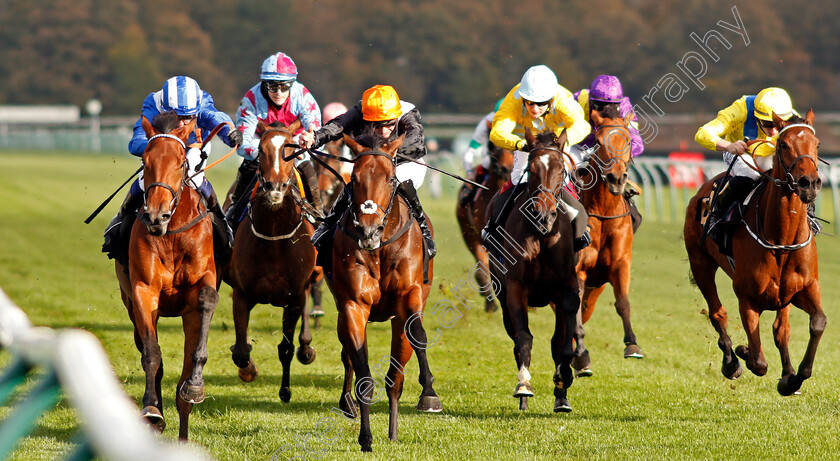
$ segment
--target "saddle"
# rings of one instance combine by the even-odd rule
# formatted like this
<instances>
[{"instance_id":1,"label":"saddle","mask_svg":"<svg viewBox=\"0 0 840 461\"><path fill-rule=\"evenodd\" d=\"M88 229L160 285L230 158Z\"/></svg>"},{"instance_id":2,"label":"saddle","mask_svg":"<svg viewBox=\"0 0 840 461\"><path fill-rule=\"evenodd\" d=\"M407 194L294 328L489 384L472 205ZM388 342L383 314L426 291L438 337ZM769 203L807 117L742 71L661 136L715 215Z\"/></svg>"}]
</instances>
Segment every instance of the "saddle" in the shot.
<instances>
[{"instance_id":1,"label":"saddle","mask_svg":"<svg viewBox=\"0 0 840 461\"><path fill-rule=\"evenodd\" d=\"M715 198L726 185L730 177L723 176L714 181L712 189L709 196L701 198L695 219L703 226L703 233L701 237L701 245L705 238L709 238L716 244L723 255L732 257L732 239L734 232L740 225L747 207L752 199L760 194L767 183L766 179L760 179L744 197L735 197L730 206L725 210L714 210Z\"/></svg>"}]
</instances>

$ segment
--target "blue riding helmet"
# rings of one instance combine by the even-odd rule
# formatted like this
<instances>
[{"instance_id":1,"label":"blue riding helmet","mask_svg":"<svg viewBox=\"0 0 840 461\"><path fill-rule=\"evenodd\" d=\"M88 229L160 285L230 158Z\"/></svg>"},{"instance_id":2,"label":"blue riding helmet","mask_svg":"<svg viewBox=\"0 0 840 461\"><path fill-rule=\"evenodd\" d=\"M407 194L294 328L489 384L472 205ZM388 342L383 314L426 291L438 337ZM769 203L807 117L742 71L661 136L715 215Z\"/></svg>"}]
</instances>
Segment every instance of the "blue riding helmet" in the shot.
<instances>
[{"instance_id":1,"label":"blue riding helmet","mask_svg":"<svg viewBox=\"0 0 840 461\"><path fill-rule=\"evenodd\" d=\"M163 108L168 111L173 110L180 116L192 116L197 114L200 108L203 92L196 81L190 77L182 76L177 76L169 79L165 82L162 89L163 95L162 100Z\"/></svg>"}]
</instances>

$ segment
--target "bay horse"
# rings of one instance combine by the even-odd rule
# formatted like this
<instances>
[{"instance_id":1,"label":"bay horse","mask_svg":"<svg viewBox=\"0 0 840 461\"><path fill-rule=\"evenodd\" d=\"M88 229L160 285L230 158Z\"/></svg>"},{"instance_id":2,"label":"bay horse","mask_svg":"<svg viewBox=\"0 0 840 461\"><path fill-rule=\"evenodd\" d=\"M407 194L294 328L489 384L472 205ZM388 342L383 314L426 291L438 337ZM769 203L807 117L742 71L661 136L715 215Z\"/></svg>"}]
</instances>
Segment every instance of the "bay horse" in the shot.
<instances>
[{"instance_id":1,"label":"bay horse","mask_svg":"<svg viewBox=\"0 0 840 461\"><path fill-rule=\"evenodd\" d=\"M608 283L613 287L616 312L621 318L624 331L624 358L644 358L631 325L630 314L629 290L632 256L633 231L629 205L623 196L628 177L629 166L632 162L631 151L631 137L628 126L633 116L632 112L623 118L615 110L601 116L596 110L591 113L595 127L596 149L589 161L589 166L576 172L576 184L580 192L580 200L589 215L588 222L590 229L591 244L581 251L577 268L582 290L582 303L575 333L576 344L574 366L579 377L591 375L589 353L584 344L584 324L588 321L594 311L597 299Z\"/></svg>"},{"instance_id":2,"label":"bay horse","mask_svg":"<svg viewBox=\"0 0 840 461\"><path fill-rule=\"evenodd\" d=\"M709 196L714 179L705 183L688 204L684 229L684 238L693 280L707 302L709 319L719 335L718 344L723 353L722 374L731 380L739 377L742 372L738 357L744 360L748 369L758 376L765 375L768 367L761 345L759 331L759 315L766 310L777 311L773 329L774 341L781 355L782 371L776 390L783 395L790 395L799 390L803 381L811 376L815 355L826 324L826 317L821 306L816 242L807 217L807 206L816 199L821 186L817 163L819 141L813 128L814 113L810 109L803 119L796 115L785 122L773 113L773 123L779 130L773 165L762 188L752 193L739 226L734 230L731 263L709 238L701 245L702 226L698 218L702 199ZM727 331L728 315L717 294L715 274L719 267L731 278L748 344L739 346L733 351L731 339ZM788 347L790 329L788 316L791 303L809 314L809 341L803 358L796 371L791 364Z\"/></svg>"},{"instance_id":3,"label":"bay horse","mask_svg":"<svg viewBox=\"0 0 840 461\"><path fill-rule=\"evenodd\" d=\"M490 256L492 273L500 283L498 298L501 304L504 324L507 334L514 342L514 355L518 371L514 397L520 397L520 410L527 410L527 398L534 395L531 385L530 363L533 337L528 324L528 306L541 307L554 302L555 330L551 340L552 357L555 364L554 380L555 412L571 412L571 407L567 399L567 390L574 380L571 365L573 354L572 340L576 315L580 307L579 283L576 271L571 220L565 215L573 210L557 198L565 184L565 166L562 149L566 141L566 131L559 136L549 130L535 136L526 128L528 155L528 180L526 192L511 197L514 202L514 210L519 210L525 217L511 213L505 223L500 223L501 242L490 237L487 244L504 247ZM494 200L488 213L501 204Z\"/></svg>"},{"instance_id":4,"label":"bay horse","mask_svg":"<svg viewBox=\"0 0 840 461\"><path fill-rule=\"evenodd\" d=\"M318 161L313 160L318 177L318 186L321 196L321 203L323 204L325 213L332 207L345 186L345 182L349 181L349 177L338 177ZM320 320L324 313L322 306L322 295L323 277L321 268L317 268L319 275L312 287L311 291L312 307L310 311L315 328L320 328ZM328 142L324 146L324 151L333 157L324 157L320 159L336 172L340 172L342 162L336 158L341 157L342 151L345 145L343 139Z\"/></svg>"},{"instance_id":5,"label":"bay horse","mask_svg":"<svg viewBox=\"0 0 840 461\"><path fill-rule=\"evenodd\" d=\"M389 438L397 441L398 402L403 390L404 368L414 350L419 361L421 393L416 409L427 412L439 412L443 408L432 386L434 378L430 370L425 350L428 345L422 319L433 276L433 263L429 262L427 283L423 284L423 238L420 228L413 219L408 206L397 192L399 184L395 171L395 154L404 141L404 136L376 147L365 147L345 135L345 141L355 155L354 165L347 191L351 193L351 205L340 219L332 247L332 277L328 279L338 309L337 330L342 347L341 358L346 370L340 407L347 414L357 415L351 392L355 391L361 423L358 441L363 452L373 451L369 415L375 389L368 360L366 329L367 322L391 321L391 356L382 359L391 363L385 377L389 408ZM357 379L353 387L353 373Z\"/></svg>"},{"instance_id":6,"label":"bay horse","mask_svg":"<svg viewBox=\"0 0 840 461\"><path fill-rule=\"evenodd\" d=\"M287 127L277 122L269 126L259 120L256 132L260 134L259 153L258 186L235 238L230 264L223 278L232 287L234 327L236 340L231 349L233 362L237 365L239 378L248 383L257 378L258 370L250 355L251 347L248 336L250 313L256 304L268 304L284 308L282 332L284 336L277 348L282 368L282 379L278 397L287 404L291 399L290 381L290 365L295 352L292 339L299 319L302 319L297 357L302 364L312 364L317 353L310 345L312 340L308 318L304 313L310 287L316 276L314 272L316 251L309 238L315 230L304 214L305 200L300 194L292 160L288 159L299 148L292 141L293 134L300 124L297 120Z\"/></svg>"},{"instance_id":7,"label":"bay horse","mask_svg":"<svg viewBox=\"0 0 840 461\"><path fill-rule=\"evenodd\" d=\"M216 264L214 260L212 218L208 214L205 199L187 184L189 173L186 160L186 141L195 128L195 120L182 127L178 127L178 117L172 112L155 117L155 127L144 116L141 123L150 141L143 155L145 194L139 219L134 222L129 243L127 268L116 260L115 268L123 302L134 327L134 342L141 355L141 362L146 378L141 416L161 432L165 427L161 391L163 367L157 327L159 317L181 317L185 336L183 366L176 390L176 405L180 420L179 439L186 440L188 436L188 421L193 404L202 402L205 397L203 368L207 360L207 345L210 323L218 302Z\"/></svg>"},{"instance_id":8,"label":"bay horse","mask_svg":"<svg viewBox=\"0 0 840 461\"><path fill-rule=\"evenodd\" d=\"M499 148L491 143L492 148L489 153L491 161L487 179L484 184L488 187L488 190L479 189L476 193L474 199L465 206L461 206L460 199L456 206L456 217L465 243L475 259L485 270L475 270L475 279L485 299L485 312L494 312L498 309L489 274L489 267L488 254L482 243L481 236L481 230L487 222L487 207L493 197L510 179L511 172L513 168L513 151ZM465 193L469 185L463 184L461 193Z\"/></svg>"}]
</instances>

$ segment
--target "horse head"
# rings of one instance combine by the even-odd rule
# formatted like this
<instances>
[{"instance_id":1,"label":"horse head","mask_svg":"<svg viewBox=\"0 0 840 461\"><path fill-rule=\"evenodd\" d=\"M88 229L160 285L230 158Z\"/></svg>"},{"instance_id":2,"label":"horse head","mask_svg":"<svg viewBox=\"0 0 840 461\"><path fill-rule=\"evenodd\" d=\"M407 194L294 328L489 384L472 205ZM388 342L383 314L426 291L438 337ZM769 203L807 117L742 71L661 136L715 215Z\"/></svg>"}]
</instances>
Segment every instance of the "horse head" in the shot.
<instances>
[{"instance_id":1,"label":"horse head","mask_svg":"<svg viewBox=\"0 0 840 461\"><path fill-rule=\"evenodd\" d=\"M490 165L489 169L491 176L502 179L506 181L510 179L511 172L513 171L514 157L513 152L509 150L500 148L494 144L490 143L489 149Z\"/></svg>"},{"instance_id":2,"label":"horse head","mask_svg":"<svg viewBox=\"0 0 840 461\"><path fill-rule=\"evenodd\" d=\"M558 137L552 130L547 130L535 136L526 128L526 139L529 150L528 167L529 176L528 183L529 202L531 207L528 217L534 220L532 222L538 229L546 231L551 230L558 216L559 195L561 188L565 186L566 171L563 156L563 147L566 143L567 135L565 129Z\"/></svg>"},{"instance_id":3,"label":"horse head","mask_svg":"<svg viewBox=\"0 0 840 461\"><path fill-rule=\"evenodd\" d=\"M590 160L590 164L595 166L594 171L606 185L610 193L617 196L623 194L628 177L628 165L632 161L631 152L632 139L628 128L633 116L632 112L622 118L617 112L609 112L611 106L603 116L596 111L592 111L591 117L595 127L596 149Z\"/></svg>"},{"instance_id":4,"label":"horse head","mask_svg":"<svg viewBox=\"0 0 840 461\"><path fill-rule=\"evenodd\" d=\"M144 198L144 209L139 218L147 227L149 234L157 237L166 233L170 221L180 200L188 176L186 157L186 141L195 128L196 120L192 119L188 124L180 127L177 115L173 112L166 112L156 116L153 124L143 117L141 123L149 141L142 158L145 189Z\"/></svg>"},{"instance_id":5,"label":"horse head","mask_svg":"<svg viewBox=\"0 0 840 461\"><path fill-rule=\"evenodd\" d=\"M399 182L396 176L396 164L395 159L396 151L403 145L404 135L393 141L382 143L379 147L367 148L345 135L345 142L354 154L355 158L350 184L353 202L350 210L358 240L359 247L366 250L374 250L380 246L390 212L393 206Z\"/></svg>"},{"instance_id":6,"label":"horse head","mask_svg":"<svg viewBox=\"0 0 840 461\"><path fill-rule=\"evenodd\" d=\"M257 133L260 133L259 152L259 168L258 179L260 188L267 203L271 207L277 207L282 203L291 187L295 184L295 175L293 171L293 159L289 158L298 147L292 140L294 133L301 126L301 121L297 120L287 127L277 122L267 125L262 121L258 121Z\"/></svg>"},{"instance_id":7,"label":"horse head","mask_svg":"<svg viewBox=\"0 0 840 461\"><path fill-rule=\"evenodd\" d=\"M773 114L773 122L779 132L776 144L776 153L774 161L773 176L794 191L804 203L810 203L814 201L822 185L818 170L818 154L819 140L816 136L813 126L814 115L813 110L809 110L804 119L795 115L786 121Z\"/></svg>"}]
</instances>

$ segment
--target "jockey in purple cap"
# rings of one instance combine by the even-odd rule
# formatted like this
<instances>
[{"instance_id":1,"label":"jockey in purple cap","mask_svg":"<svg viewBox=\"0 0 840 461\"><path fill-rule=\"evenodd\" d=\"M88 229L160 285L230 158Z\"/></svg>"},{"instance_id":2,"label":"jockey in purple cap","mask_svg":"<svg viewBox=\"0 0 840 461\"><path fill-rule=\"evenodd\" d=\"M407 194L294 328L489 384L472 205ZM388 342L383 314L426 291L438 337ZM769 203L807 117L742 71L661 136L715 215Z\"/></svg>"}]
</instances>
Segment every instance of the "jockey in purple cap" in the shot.
<instances>
[{"instance_id":1,"label":"jockey in purple cap","mask_svg":"<svg viewBox=\"0 0 840 461\"><path fill-rule=\"evenodd\" d=\"M623 118L629 113L633 112L633 107L628 97L623 96L623 89L618 77L611 75L600 75L593 80L589 89L583 89L575 93L574 96L584 110L585 118L592 128L590 133L578 144L571 146L570 151L576 163L575 169L585 168L596 144L595 127L591 115L592 111L596 111L602 117L609 115L614 118ZM631 157L640 156L644 150L644 145L638 129L638 119L634 113L628 128L631 138ZM641 216L630 198L639 193L639 187L628 179L625 195L628 201L634 223L634 231L641 221Z\"/></svg>"}]
</instances>

